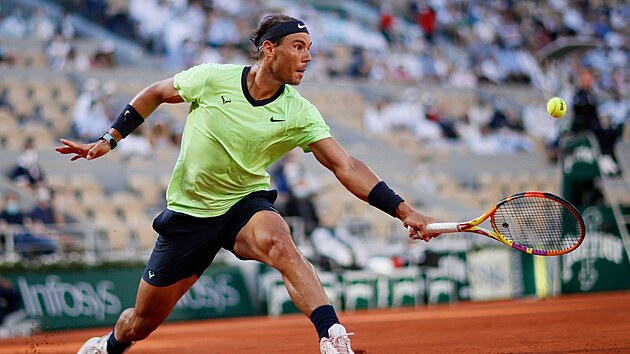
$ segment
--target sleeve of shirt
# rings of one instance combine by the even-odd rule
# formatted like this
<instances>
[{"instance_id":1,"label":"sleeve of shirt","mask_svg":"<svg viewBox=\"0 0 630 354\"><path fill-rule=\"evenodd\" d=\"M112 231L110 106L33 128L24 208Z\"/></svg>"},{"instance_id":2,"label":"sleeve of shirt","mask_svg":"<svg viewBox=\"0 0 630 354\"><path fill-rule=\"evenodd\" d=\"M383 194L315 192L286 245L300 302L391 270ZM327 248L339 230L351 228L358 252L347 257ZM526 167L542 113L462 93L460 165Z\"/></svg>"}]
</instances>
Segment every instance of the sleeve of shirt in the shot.
<instances>
[{"instance_id":1,"label":"sleeve of shirt","mask_svg":"<svg viewBox=\"0 0 630 354\"><path fill-rule=\"evenodd\" d=\"M212 63L207 63L192 67L175 75L174 78L174 88L178 91L180 96L187 102L198 102L203 92L207 87L206 84L216 68L216 64Z\"/></svg>"},{"instance_id":2,"label":"sleeve of shirt","mask_svg":"<svg viewBox=\"0 0 630 354\"><path fill-rule=\"evenodd\" d=\"M331 137L330 129L324 120L317 108L313 105L309 103L305 110L305 123L302 127L300 137L297 144L304 152L311 152L309 145L325 138Z\"/></svg>"}]
</instances>

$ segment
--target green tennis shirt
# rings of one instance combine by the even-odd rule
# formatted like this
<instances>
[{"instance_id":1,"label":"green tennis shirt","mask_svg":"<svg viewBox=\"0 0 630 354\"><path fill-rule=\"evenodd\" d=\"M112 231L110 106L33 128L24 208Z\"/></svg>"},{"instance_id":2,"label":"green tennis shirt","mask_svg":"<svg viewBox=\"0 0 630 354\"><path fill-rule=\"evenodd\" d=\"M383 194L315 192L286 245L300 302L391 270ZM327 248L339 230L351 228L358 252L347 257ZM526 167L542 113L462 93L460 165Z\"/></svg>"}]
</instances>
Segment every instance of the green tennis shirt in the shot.
<instances>
[{"instance_id":1,"label":"green tennis shirt","mask_svg":"<svg viewBox=\"0 0 630 354\"><path fill-rule=\"evenodd\" d=\"M210 217L222 215L233 205L249 193L270 188L270 177L267 171L268 166L296 147L302 148L305 152L309 152L308 145L330 136L330 130L317 109L289 85L283 85L272 98L256 101L249 93L246 80L250 66L208 63L196 66L175 75L174 86L185 101L192 104L184 126L180 152L167 191L167 209L198 217Z\"/></svg>"}]
</instances>

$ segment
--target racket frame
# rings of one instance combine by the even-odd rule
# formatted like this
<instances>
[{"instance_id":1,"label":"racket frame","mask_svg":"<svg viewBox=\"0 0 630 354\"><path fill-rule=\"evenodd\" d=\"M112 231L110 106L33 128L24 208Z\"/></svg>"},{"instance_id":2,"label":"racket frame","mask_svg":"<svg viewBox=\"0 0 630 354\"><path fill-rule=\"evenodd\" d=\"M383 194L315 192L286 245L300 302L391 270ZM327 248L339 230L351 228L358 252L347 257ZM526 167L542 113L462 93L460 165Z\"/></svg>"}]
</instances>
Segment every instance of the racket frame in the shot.
<instances>
[{"instance_id":1,"label":"racket frame","mask_svg":"<svg viewBox=\"0 0 630 354\"><path fill-rule=\"evenodd\" d=\"M583 241L585 234L585 229L584 222L580 214L574 206L564 199L553 194L545 192L538 192L529 191L514 194L505 198L494 206L488 211L482 215L474 219L464 222L436 223L427 225L427 229L432 232L439 233L470 232L486 236L496 240L524 253L542 256L554 256L568 253L576 249ZM567 249L554 251L547 251L539 250L524 246L506 238L500 233L495 223L494 216L497 209L502 205L515 199L525 197L534 197L551 199L562 205L575 217L579 224L581 232L580 239L571 247ZM493 230L479 226L489 217Z\"/></svg>"}]
</instances>

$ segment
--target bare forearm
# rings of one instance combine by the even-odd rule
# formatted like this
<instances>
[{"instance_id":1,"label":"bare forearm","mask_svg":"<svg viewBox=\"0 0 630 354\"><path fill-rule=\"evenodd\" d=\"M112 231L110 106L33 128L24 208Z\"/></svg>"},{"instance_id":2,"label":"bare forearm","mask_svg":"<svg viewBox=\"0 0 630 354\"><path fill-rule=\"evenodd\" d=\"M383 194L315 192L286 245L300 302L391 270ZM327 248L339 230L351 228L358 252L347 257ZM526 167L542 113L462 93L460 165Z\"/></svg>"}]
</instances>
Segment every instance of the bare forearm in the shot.
<instances>
[{"instance_id":1,"label":"bare forearm","mask_svg":"<svg viewBox=\"0 0 630 354\"><path fill-rule=\"evenodd\" d=\"M367 201L369 193L372 189L380 180L378 176L363 162L354 158L351 158L351 163L349 168L336 172L335 174L338 180L354 195L364 201Z\"/></svg>"},{"instance_id":2,"label":"bare forearm","mask_svg":"<svg viewBox=\"0 0 630 354\"><path fill-rule=\"evenodd\" d=\"M406 219L414 211L409 206L405 205L400 206L402 199L390 188L363 162L351 156L332 138L324 139L309 146L319 162L333 172L339 181L353 194L360 199L367 202L392 216L400 218L402 220Z\"/></svg>"},{"instance_id":3,"label":"bare forearm","mask_svg":"<svg viewBox=\"0 0 630 354\"><path fill-rule=\"evenodd\" d=\"M167 79L155 83L147 87L134 97L127 108L131 111L135 110L139 116L137 121L140 122L147 119L162 103L179 103L183 101L177 90L173 87L173 79ZM113 128L108 132L118 141L124 136L118 131Z\"/></svg>"}]
</instances>

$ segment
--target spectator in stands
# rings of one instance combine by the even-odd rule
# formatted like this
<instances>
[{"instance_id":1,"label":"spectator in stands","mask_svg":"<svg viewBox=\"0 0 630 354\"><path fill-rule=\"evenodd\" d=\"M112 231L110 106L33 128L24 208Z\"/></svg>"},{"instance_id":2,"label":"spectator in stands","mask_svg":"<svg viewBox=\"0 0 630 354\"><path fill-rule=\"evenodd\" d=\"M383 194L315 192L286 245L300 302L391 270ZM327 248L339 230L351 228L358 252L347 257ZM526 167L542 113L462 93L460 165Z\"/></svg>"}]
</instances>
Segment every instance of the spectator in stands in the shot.
<instances>
[{"instance_id":1,"label":"spectator in stands","mask_svg":"<svg viewBox=\"0 0 630 354\"><path fill-rule=\"evenodd\" d=\"M124 161L133 161L133 158L137 157L142 158L147 158L153 155L154 150L151 144L150 139L146 136L145 131L145 127L141 126L132 133L120 144L119 149L119 153Z\"/></svg>"},{"instance_id":2,"label":"spectator in stands","mask_svg":"<svg viewBox=\"0 0 630 354\"><path fill-rule=\"evenodd\" d=\"M608 117L610 124L617 132L619 137L622 136L624 127L627 120L630 119L630 103L624 99L618 90L614 89L611 94L611 98L601 104L600 110L602 117Z\"/></svg>"},{"instance_id":3,"label":"spectator in stands","mask_svg":"<svg viewBox=\"0 0 630 354\"><path fill-rule=\"evenodd\" d=\"M45 176L38 160L38 153L35 148L33 139L30 138L26 140L23 150L17 159L16 165L9 174L9 177L13 180L20 186L31 188L33 190L40 186L45 185Z\"/></svg>"},{"instance_id":4,"label":"spectator in stands","mask_svg":"<svg viewBox=\"0 0 630 354\"><path fill-rule=\"evenodd\" d=\"M436 24L436 13L433 7L429 5L423 5L418 8L416 19L417 23L422 29L424 37L429 43L433 43L434 39Z\"/></svg>"},{"instance_id":5,"label":"spectator in stands","mask_svg":"<svg viewBox=\"0 0 630 354\"><path fill-rule=\"evenodd\" d=\"M170 71L179 71L184 69L195 65L199 54L200 47L199 43L196 42L190 38L185 38L178 46L176 50L169 51L165 62L166 64L166 69Z\"/></svg>"},{"instance_id":6,"label":"spectator in stands","mask_svg":"<svg viewBox=\"0 0 630 354\"><path fill-rule=\"evenodd\" d=\"M371 66L366 53L365 49L357 46L352 49L352 57L349 69L349 73L350 77L357 78L367 78L370 72Z\"/></svg>"},{"instance_id":7,"label":"spectator in stands","mask_svg":"<svg viewBox=\"0 0 630 354\"><path fill-rule=\"evenodd\" d=\"M37 8L34 13L30 16L29 21L30 27L30 31L35 38L40 41L45 42L51 41L56 32L56 25L52 18L41 8Z\"/></svg>"},{"instance_id":8,"label":"spectator in stands","mask_svg":"<svg viewBox=\"0 0 630 354\"><path fill-rule=\"evenodd\" d=\"M25 225L25 216L21 209L21 205L18 198L17 194L10 192L5 192L4 199L3 208L0 214L0 220L3 221L7 224L16 225Z\"/></svg>"},{"instance_id":9,"label":"spectator in stands","mask_svg":"<svg viewBox=\"0 0 630 354\"><path fill-rule=\"evenodd\" d=\"M9 89L8 87L4 87L0 92L0 109L6 110L6 111L10 113L14 113L15 111L14 107L9 99Z\"/></svg>"},{"instance_id":10,"label":"spectator in stands","mask_svg":"<svg viewBox=\"0 0 630 354\"><path fill-rule=\"evenodd\" d=\"M386 114L386 108L388 104L388 100L385 98L379 98L374 101L374 104L369 104L366 108L363 114L363 127L366 132L377 134L383 134L387 133L391 131L390 122Z\"/></svg>"},{"instance_id":11,"label":"spectator in stands","mask_svg":"<svg viewBox=\"0 0 630 354\"><path fill-rule=\"evenodd\" d=\"M12 282L5 278L0 275L0 328L4 323L4 321L7 316L21 308L21 297L19 292L12 283Z\"/></svg>"},{"instance_id":12,"label":"spectator in stands","mask_svg":"<svg viewBox=\"0 0 630 354\"><path fill-rule=\"evenodd\" d=\"M379 28L381 32L387 41L390 46L396 43L394 28L394 15L389 5L381 5L379 17Z\"/></svg>"},{"instance_id":13,"label":"spectator in stands","mask_svg":"<svg viewBox=\"0 0 630 354\"><path fill-rule=\"evenodd\" d=\"M470 69L465 66L462 65L458 66L451 66L449 69L449 74L448 81L452 86L457 88L474 89L478 86L478 79Z\"/></svg>"},{"instance_id":14,"label":"spectator in stands","mask_svg":"<svg viewBox=\"0 0 630 354\"><path fill-rule=\"evenodd\" d=\"M24 213L18 195L11 192L6 192L4 200L4 206L2 212L0 212L0 230L7 237L13 236L16 250L22 257L29 258L34 258L39 256L52 254L56 251L57 247L56 243L44 234L33 234L29 228L31 220Z\"/></svg>"},{"instance_id":15,"label":"spectator in stands","mask_svg":"<svg viewBox=\"0 0 630 354\"><path fill-rule=\"evenodd\" d=\"M164 24L168 22L171 16L171 7L167 0L161 0L157 1L151 0L131 0L129 6L129 16L136 25L138 36L147 49L156 54L164 54L164 32L165 28Z\"/></svg>"},{"instance_id":16,"label":"spectator in stands","mask_svg":"<svg viewBox=\"0 0 630 354\"><path fill-rule=\"evenodd\" d=\"M214 47L218 47L226 45L236 45L240 43L242 38L236 20L232 17L220 11L215 10L210 15L206 38L207 43Z\"/></svg>"},{"instance_id":17,"label":"spectator in stands","mask_svg":"<svg viewBox=\"0 0 630 354\"><path fill-rule=\"evenodd\" d=\"M169 125L163 122L158 122L152 125L149 137L150 143L153 149L157 150L164 149L172 149L177 147L174 135Z\"/></svg>"},{"instance_id":18,"label":"spectator in stands","mask_svg":"<svg viewBox=\"0 0 630 354\"><path fill-rule=\"evenodd\" d=\"M440 130L440 136L445 139L450 140L455 140L459 139L459 136L455 126L454 122L443 114L436 103L432 97L425 98L424 109L427 121L433 122L439 126Z\"/></svg>"},{"instance_id":19,"label":"spectator in stands","mask_svg":"<svg viewBox=\"0 0 630 354\"><path fill-rule=\"evenodd\" d=\"M89 77L83 84L80 92L74 104L72 115L72 122L73 136L78 137L83 139L87 138L86 133L86 127L89 123L90 119L90 109L92 102L98 98L100 94L99 91L99 87L100 83L98 79L94 77Z\"/></svg>"},{"instance_id":20,"label":"spectator in stands","mask_svg":"<svg viewBox=\"0 0 630 354\"><path fill-rule=\"evenodd\" d=\"M36 190L36 204L30 211L28 215L30 219L33 223L40 223L49 227L64 223L63 217L54 204L52 192L50 188L41 186Z\"/></svg>"},{"instance_id":21,"label":"spectator in stands","mask_svg":"<svg viewBox=\"0 0 630 354\"><path fill-rule=\"evenodd\" d=\"M78 50L76 46L71 46L69 51L64 61L60 65L59 70L65 71L73 73L80 73L88 71L90 68L90 59L87 55L82 52Z\"/></svg>"},{"instance_id":22,"label":"spectator in stands","mask_svg":"<svg viewBox=\"0 0 630 354\"><path fill-rule=\"evenodd\" d=\"M14 64L15 64L16 60L15 56L9 52L6 45L2 43L1 38L0 41L0 67L4 66L5 65L10 66Z\"/></svg>"},{"instance_id":23,"label":"spectator in stands","mask_svg":"<svg viewBox=\"0 0 630 354\"><path fill-rule=\"evenodd\" d=\"M111 121L107 114L107 109L103 97L103 93L101 89L99 80L95 78L90 78L83 84L83 90L80 94L75 102L73 113L73 128L75 135L83 139L89 139L98 138L101 131L111 125Z\"/></svg>"},{"instance_id":24,"label":"spectator in stands","mask_svg":"<svg viewBox=\"0 0 630 354\"><path fill-rule=\"evenodd\" d=\"M177 63L174 63L172 58L178 58L178 54L177 51L181 50L183 42L187 39L193 39L193 44L197 45L201 42L202 38L199 38L202 32L200 29L192 27L188 22L185 11L175 11L174 14L164 26L164 41L167 61L165 63L166 68L170 71L177 71Z\"/></svg>"},{"instance_id":25,"label":"spectator in stands","mask_svg":"<svg viewBox=\"0 0 630 354\"><path fill-rule=\"evenodd\" d=\"M62 214L55 204L54 193L51 188L42 186L37 189L35 195L36 203L28 214L31 232L38 235L45 235L56 243L56 246L61 250L65 251L78 249L78 246L73 238L64 233L60 227L64 222L64 218Z\"/></svg>"},{"instance_id":26,"label":"spectator in stands","mask_svg":"<svg viewBox=\"0 0 630 354\"><path fill-rule=\"evenodd\" d=\"M66 62L68 56L72 49L71 43L64 37L60 33L56 33L47 46L46 52L48 59L49 66L54 70L61 70L64 66Z\"/></svg>"},{"instance_id":27,"label":"spectator in stands","mask_svg":"<svg viewBox=\"0 0 630 354\"><path fill-rule=\"evenodd\" d=\"M99 136L99 131L102 131L103 127L109 126L111 123L111 121L107 114L105 105L103 101L101 95L91 101L89 107L88 116L89 120L85 126L83 126L81 131L82 135L90 139Z\"/></svg>"},{"instance_id":28,"label":"spectator in stands","mask_svg":"<svg viewBox=\"0 0 630 354\"><path fill-rule=\"evenodd\" d=\"M488 125L493 130L499 130L503 128L515 131L523 131L523 126L519 118L514 110L506 105L504 102L499 102L495 105L495 109L493 114Z\"/></svg>"},{"instance_id":29,"label":"spectator in stands","mask_svg":"<svg viewBox=\"0 0 630 354\"><path fill-rule=\"evenodd\" d=\"M28 20L21 8L17 7L12 10L10 15L0 19L0 35L12 38L25 38L29 35L29 31Z\"/></svg>"},{"instance_id":30,"label":"spectator in stands","mask_svg":"<svg viewBox=\"0 0 630 354\"><path fill-rule=\"evenodd\" d=\"M76 35L76 30L75 26L72 21L70 12L64 11L58 24L58 31L62 36L68 40L74 39Z\"/></svg>"},{"instance_id":31,"label":"spectator in stands","mask_svg":"<svg viewBox=\"0 0 630 354\"><path fill-rule=\"evenodd\" d=\"M111 69L116 66L115 49L114 43L110 41L106 41L94 52L91 58L91 67L97 69Z\"/></svg>"}]
</instances>

